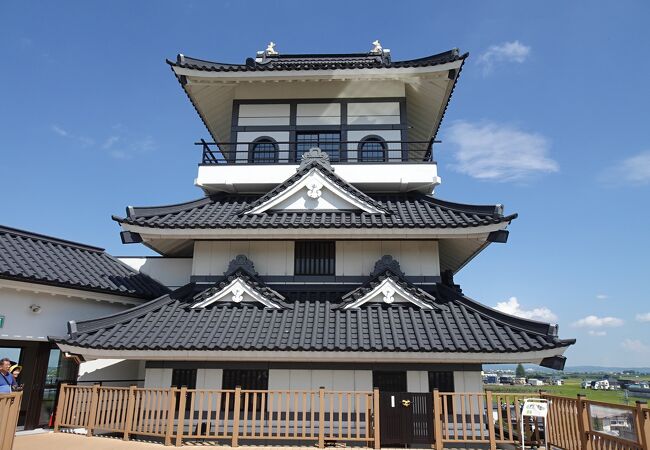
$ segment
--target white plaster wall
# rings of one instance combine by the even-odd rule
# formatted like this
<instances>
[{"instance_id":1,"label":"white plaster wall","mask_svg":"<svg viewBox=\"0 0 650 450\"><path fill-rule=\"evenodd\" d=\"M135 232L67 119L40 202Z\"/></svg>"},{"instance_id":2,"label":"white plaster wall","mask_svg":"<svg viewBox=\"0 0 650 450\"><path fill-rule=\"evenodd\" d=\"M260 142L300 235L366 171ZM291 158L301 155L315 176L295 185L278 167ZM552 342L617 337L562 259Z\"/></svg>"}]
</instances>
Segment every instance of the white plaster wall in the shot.
<instances>
[{"instance_id":1,"label":"white plaster wall","mask_svg":"<svg viewBox=\"0 0 650 450\"><path fill-rule=\"evenodd\" d=\"M336 275L342 276L357 275L368 275L373 269L376 262L384 255L391 255L399 262L401 268L407 275L418 276L440 276L438 245L437 241L336 241Z\"/></svg>"},{"instance_id":2,"label":"white plaster wall","mask_svg":"<svg viewBox=\"0 0 650 450\"><path fill-rule=\"evenodd\" d=\"M68 333L67 325L68 321L73 320L78 321L92 319L122 311L141 302L136 299L128 299L131 305L56 295L26 291L20 291L10 288L0 288L0 314L5 316L4 326L0 330L0 339L33 340L43 341L47 340L47 336L62 336ZM30 309L30 305L37 305L41 307L39 313L33 313ZM39 289L36 284L35 289Z\"/></svg>"},{"instance_id":3,"label":"white plaster wall","mask_svg":"<svg viewBox=\"0 0 650 450\"><path fill-rule=\"evenodd\" d=\"M222 389L223 369L205 369L199 368L197 370L196 389L214 389L218 390Z\"/></svg>"},{"instance_id":4,"label":"white plaster wall","mask_svg":"<svg viewBox=\"0 0 650 450\"><path fill-rule=\"evenodd\" d=\"M290 108L288 104L243 104L239 106L238 125L243 126L270 125L289 125L290 112Z\"/></svg>"},{"instance_id":5,"label":"white plaster wall","mask_svg":"<svg viewBox=\"0 0 650 450\"><path fill-rule=\"evenodd\" d=\"M237 148L236 162L248 162L249 154L249 143L250 143L263 136L273 138L278 144L278 161L287 161L289 157L289 146L288 142L290 137L288 131L257 131L253 132L237 132L237 143L242 142L245 144L239 144L235 147ZM265 123L265 125L272 125L269 123ZM285 142L285 144L281 144L280 142Z\"/></svg>"},{"instance_id":6,"label":"white plaster wall","mask_svg":"<svg viewBox=\"0 0 650 450\"><path fill-rule=\"evenodd\" d=\"M372 371L368 370L326 370L292 369L269 369L269 390L318 390L321 386L330 391L372 391ZM338 397L334 397L334 411L339 411L338 401ZM347 397L344 397L342 411L348 411L347 401ZM352 401L352 411L355 411L355 403ZM361 403L359 406L363 409L365 404ZM307 406L309 409L310 401L308 398ZM295 407L292 402L291 411ZM325 402L329 402L329 397L327 397ZM299 402L299 408L301 408L301 402Z\"/></svg>"},{"instance_id":7,"label":"white plaster wall","mask_svg":"<svg viewBox=\"0 0 650 450\"><path fill-rule=\"evenodd\" d=\"M312 103L310 104L298 104L296 114L296 125L339 125L341 122L341 103Z\"/></svg>"},{"instance_id":8,"label":"white plaster wall","mask_svg":"<svg viewBox=\"0 0 650 450\"><path fill-rule=\"evenodd\" d=\"M429 392L428 371L407 371L407 391L420 393Z\"/></svg>"},{"instance_id":9,"label":"white plaster wall","mask_svg":"<svg viewBox=\"0 0 650 450\"><path fill-rule=\"evenodd\" d=\"M373 135L381 137L386 141L398 141L396 142L388 142L387 144L389 161L399 161L402 156L401 147L401 130L352 130L348 132L348 141L351 141L348 145L348 160L356 161L358 156L358 151L359 141L363 140L366 136Z\"/></svg>"},{"instance_id":10,"label":"white plaster wall","mask_svg":"<svg viewBox=\"0 0 650 450\"><path fill-rule=\"evenodd\" d=\"M192 267L192 258L175 258L153 257L119 257L118 259L134 269L147 275L171 289L175 289L184 285L190 282L191 271Z\"/></svg>"},{"instance_id":11,"label":"white plaster wall","mask_svg":"<svg viewBox=\"0 0 650 450\"><path fill-rule=\"evenodd\" d=\"M400 122L400 107L398 102L370 102L366 103L349 103L347 112L348 124L399 124Z\"/></svg>"},{"instance_id":12,"label":"white plaster wall","mask_svg":"<svg viewBox=\"0 0 650 450\"><path fill-rule=\"evenodd\" d=\"M173 369L169 368L145 368L145 379L144 388L167 388L171 387L172 377L172 373Z\"/></svg>"},{"instance_id":13,"label":"white plaster wall","mask_svg":"<svg viewBox=\"0 0 650 450\"><path fill-rule=\"evenodd\" d=\"M454 386L455 392L465 392L478 393L483 392L483 386L482 379L480 371L454 371Z\"/></svg>"},{"instance_id":14,"label":"white plaster wall","mask_svg":"<svg viewBox=\"0 0 650 450\"><path fill-rule=\"evenodd\" d=\"M293 275L294 265L294 241L195 241L192 275L223 275L231 261L239 254L243 254L253 261L255 268L260 275Z\"/></svg>"}]
</instances>

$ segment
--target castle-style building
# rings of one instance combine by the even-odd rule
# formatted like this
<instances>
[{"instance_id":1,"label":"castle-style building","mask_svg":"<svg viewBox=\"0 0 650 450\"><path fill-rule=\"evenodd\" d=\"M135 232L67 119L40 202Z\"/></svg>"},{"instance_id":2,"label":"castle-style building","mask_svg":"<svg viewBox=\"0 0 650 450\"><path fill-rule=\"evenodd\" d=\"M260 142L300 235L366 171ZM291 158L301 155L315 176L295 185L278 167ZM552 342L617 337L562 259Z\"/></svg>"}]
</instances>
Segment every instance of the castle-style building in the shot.
<instances>
[{"instance_id":1,"label":"castle-style building","mask_svg":"<svg viewBox=\"0 0 650 450\"><path fill-rule=\"evenodd\" d=\"M52 338L61 350L82 360L127 360L135 373L120 376L141 380L146 387L186 386L199 388L312 389L368 390L374 387L390 391L481 391L481 364L530 362L561 370L564 365L563 353L575 340L559 339L557 326L510 316L470 299L453 280L454 275L492 243L506 243L509 225L518 215L505 213L502 205L469 205L438 199L434 189L441 182L432 149L467 55L454 50L413 60L396 61L377 41L370 52L350 54L281 54L273 46L240 64L212 62L180 55L168 63L211 138L198 142L202 155L195 184L204 195L187 203L148 207L128 207L125 216L116 217L124 244L143 244L161 255L154 258L123 258L124 262L173 289L170 293L122 312L90 320L70 321L67 335Z\"/></svg>"}]
</instances>

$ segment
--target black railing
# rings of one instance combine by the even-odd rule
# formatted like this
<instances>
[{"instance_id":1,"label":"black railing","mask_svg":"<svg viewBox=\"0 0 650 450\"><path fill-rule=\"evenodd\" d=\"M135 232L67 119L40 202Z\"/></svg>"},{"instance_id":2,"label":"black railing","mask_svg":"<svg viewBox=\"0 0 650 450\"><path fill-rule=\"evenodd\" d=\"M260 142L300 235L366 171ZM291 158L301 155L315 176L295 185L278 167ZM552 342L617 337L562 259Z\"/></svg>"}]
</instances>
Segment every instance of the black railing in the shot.
<instances>
[{"instance_id":1,"label":"black railing","mask_svg":"<svg viewBox=\"0 0 650 450\"><path fill-rule=\"evenodd\" d=\"M303 153L316 146L329 155L331 163L429 163L433 162L432 157L432 141L380 141L376 140L312 142L304 141L284 141L258 140L254 142L219 143L202 141L194 143L202 147L202 165L231 164L299 164Z\"/></svg>"}]
</instances>

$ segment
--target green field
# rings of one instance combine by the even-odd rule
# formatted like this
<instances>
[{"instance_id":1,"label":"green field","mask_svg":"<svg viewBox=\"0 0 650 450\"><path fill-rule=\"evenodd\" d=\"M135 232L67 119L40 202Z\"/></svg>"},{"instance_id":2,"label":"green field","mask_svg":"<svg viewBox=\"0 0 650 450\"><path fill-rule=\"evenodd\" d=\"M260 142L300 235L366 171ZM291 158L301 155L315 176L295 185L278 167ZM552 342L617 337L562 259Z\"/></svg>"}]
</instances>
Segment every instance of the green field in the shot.
<instances>
[{"instance_id":1,"label":"green field","mask_svg":"<svg viewBox=\"0 0 650 450\"><path fill-rule=\"evenodd\" d=\"M537 386L517 385L513 386L507 385L503 386L497 385L485 385L485 389L495 392L510 392L538 394L540 389L552 395L556 395L570 397L575 397L579 394L585 395L587 399L618 404L628 404L633 405L637 400L650 403L650 399L639 398L630 396L626 401L623 390L602 390L582 389L580 385L583 379L579 378L566 378L563 386Z\"/></svg>"}]
</instances>

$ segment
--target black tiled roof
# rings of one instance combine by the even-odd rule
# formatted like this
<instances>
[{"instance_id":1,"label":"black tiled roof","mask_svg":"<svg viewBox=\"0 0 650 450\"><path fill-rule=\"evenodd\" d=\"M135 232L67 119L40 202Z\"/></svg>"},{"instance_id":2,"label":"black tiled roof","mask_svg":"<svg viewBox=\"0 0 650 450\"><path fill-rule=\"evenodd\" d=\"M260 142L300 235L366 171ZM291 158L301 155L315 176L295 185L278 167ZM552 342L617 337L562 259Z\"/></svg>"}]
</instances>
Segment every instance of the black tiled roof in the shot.
<instances>
[{"instance_id":1,"label":"black tiled roof","mask_svg":"<svg viewBox=\"0 0 650 450\"><path fill-rule=\"evenodd\" d=\"M156 207L128 207L126 218L113 216L114 220L121 223L153 228L216 229L256 228L261 229L288 228L428 228L470 228L502 223L508 223L516 218L517 214L504 216L501 205L488 206L466 205L447 202L421 193L371 194L367 195L380 207L388 213L382 214L373 214L360 211L268 211L257 214L241 214L260 200L261 195L231 194L219 193L197 200L181 204Z\"/></svg>"},{"instance_id":2,"label":"black tiled roof","mask_svg":"<svg viewBox=\"0 0 650 450\"><path fill-rule=\"evenodd\" d=\"M69 288L102 292L146 299L151 299L167 293L168 289L149 277L134 270L99 248L16 229L0 226L0 278L59 286Z\"/></svg>"},{"instance_id":3,"label":"black tiled roof","mask_svg":"<svg viewBox=\"0 0 650 450\"><path fill-rule=\"evenodd\" d=\"M99 319L71 324L71 334L53 340L61 344L93 349L117 350L205 350L363 351L456 352L506 353L536 351L564 347L573 344L576 340L560 340L557 335L557 327L502 314L464 297L456 290L438 284L429 295L434 298L433 309L421 309L415 305L403 303L389 305L370 302L356 309L342 309L342 300L295 299L286 293L287 302L293 303L291 308L269 309L257 304L237 304L230 302L219 302L205 308L191 308L197 292L203 289L192 283L169 295L121 313Z\"/></svg>"},{"instance_id":4,"label":"black tiled roof","mask_svg":"<svg viewBox=\"0 0 650 450\"><path fill-rule=\"evenodd\" d=\"M428 67L466 59L467 53L461 55L457 48L448 51L418 59L399 61L393 61L385 54L362 53L356 54L290 54L266 55L261 62L248 58L245 64L232 64L209 61L178 55L176 61L167 60L167 63L173 67L185 68L203 71L222 72L280 71L293 70L331 70L354 69L402 68Z\"/></svg>"}]
</instances>

